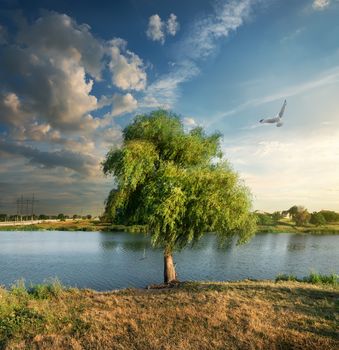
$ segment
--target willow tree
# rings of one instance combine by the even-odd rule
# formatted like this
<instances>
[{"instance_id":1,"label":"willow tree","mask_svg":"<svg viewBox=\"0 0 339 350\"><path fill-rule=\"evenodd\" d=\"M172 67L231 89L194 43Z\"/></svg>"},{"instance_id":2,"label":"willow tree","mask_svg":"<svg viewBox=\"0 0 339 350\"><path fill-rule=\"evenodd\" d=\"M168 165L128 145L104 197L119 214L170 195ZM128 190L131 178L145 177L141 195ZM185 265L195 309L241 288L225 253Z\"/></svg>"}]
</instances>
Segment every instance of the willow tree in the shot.
<instances>
[{"instance_id":1,"label":"willow tree","mask_svg":"<svg viewBox=\"0 0 339 350\"><path fill-rule=\"evenodd\" d=\"M173 252L197 241L207 232L215 232L221 242L228 238L237 237L238 242L244 242L254 233L255 221L250 211L251 205L249 192L227 162L223 161L220 146L221 136L218 132L208 136L200 126L186 133L178 116L163 110L159 110L146 115L137 116L132 123L123 130L123 145L118 149L113 149L109 151L103 164L103 173L114 175L116 186L110 193L106 202L106 214L115 222L127 225L138 224L146 224L154 246L162 247L164 252L164 283L176 280L176 273L173 261Z\"/></svg>"}]
</instances>

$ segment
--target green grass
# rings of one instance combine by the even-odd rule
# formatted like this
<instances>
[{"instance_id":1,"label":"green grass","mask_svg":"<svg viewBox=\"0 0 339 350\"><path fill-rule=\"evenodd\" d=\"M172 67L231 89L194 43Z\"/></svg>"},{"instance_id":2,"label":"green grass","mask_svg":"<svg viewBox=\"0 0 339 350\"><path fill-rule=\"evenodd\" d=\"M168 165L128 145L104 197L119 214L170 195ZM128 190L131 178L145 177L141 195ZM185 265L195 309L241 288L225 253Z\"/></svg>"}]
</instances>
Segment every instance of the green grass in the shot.
<instances>
[{"instance_id":1,"label":"green grass","mask_svg":"<svg viewBox=\"0 0 339 350\"><path fill-rule=\"evenodd\" d=\"M334 223L328 224L321 226L317 226L309 224L302 226L296 226L294 222L289 219L284 218L280 220L275 224L269 225L257 225L257 233L287 233L310 234L316 234L321 235L334 234L339 234L339 223Z\"/></svg>"},{"instance_id":2,"label":"green grass","mask_svg":"<svg viewBox=\"0 0 339 350\"><path fill-rule=\"evenodd\" d=\"M276 282L281 281L291 281L308 283L315 284L326 284L336 286L338 286L339 282L339 275L335 274L329 274L329 275L312 272L308 276L301 278L301 279L294 275L285 274L281 274L277 276L275 280Z\"/></svg>"}]
</instances>

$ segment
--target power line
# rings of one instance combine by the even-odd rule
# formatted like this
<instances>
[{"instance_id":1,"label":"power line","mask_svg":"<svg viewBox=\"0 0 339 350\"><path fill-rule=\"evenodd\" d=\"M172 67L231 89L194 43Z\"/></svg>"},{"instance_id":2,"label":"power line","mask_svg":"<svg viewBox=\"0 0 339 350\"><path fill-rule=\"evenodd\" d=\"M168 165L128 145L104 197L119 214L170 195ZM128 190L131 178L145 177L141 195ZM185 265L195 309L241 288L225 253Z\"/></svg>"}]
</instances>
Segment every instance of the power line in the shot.
<instances>
[{"instance_id":1,"label":"power line","mask_svg":"<svg viewBox=\"0 0 339 350\"><path fill-rule=\"evenodd\" d=\"M21 194L21 197L17 199L16 203L17 207L17 216L22 222L22 217L25 216L26 216L26 220L30 214L32 220L34 216L34 206L38 201L39 200L35 199L35 194L33 193L31 199L24 198L23 194Z\"/></svg>"}]
</instances>

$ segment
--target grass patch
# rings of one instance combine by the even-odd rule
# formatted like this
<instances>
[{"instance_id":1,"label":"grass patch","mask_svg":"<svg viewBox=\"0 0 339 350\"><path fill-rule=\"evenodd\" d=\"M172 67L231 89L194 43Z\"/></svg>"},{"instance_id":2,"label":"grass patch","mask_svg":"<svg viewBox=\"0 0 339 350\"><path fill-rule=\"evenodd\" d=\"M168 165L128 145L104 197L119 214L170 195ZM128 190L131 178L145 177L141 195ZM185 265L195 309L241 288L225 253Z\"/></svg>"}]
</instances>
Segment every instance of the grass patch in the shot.
<instances>
[{"instance_id":1,"label":"grass patch","mask_svg":"<svg viewBox=\"0 0 339 350\"><path fill-rule=\"evenodd\" d=\"M82 318L85 308L82 301L78 299L79 291L75 289L65 289L58 280L55 279L45 284L32 285L27 288L23 280L19 280L7 290L0 287L0 349L27 349L36 348L35 344L40 337L57 334L62 334L62 337L68 337L74 341L83 336L91 327L90 323L86 321ZM55 345L49 348L69 348L71 347Z\"/></svg>"},{"instance_id":2,"label":"grass patch","mask_svg":"<svg viewBox=\"0 0 339 350\"><path fill-rule=\"evenodd\" d=\"M331 234L336 235L334 234L339 234L339 223L333 223L320 226L309 224L302 226L296 226L294 222L288 219L280 219L277 223L270 225L257 225L257 233L290 233L309 234L326 235Z\"/></svg>"},{"instance_id":3,"label":"grass patch","mask_svg":"<svg viewBox=\"0 0 339 350\"><path fill-rule=\"evenodd\" d=\"M281 274L277 276L275 280L276 282L281 281L291 281L308 283L315 284L327 284L335 286L338 286L339 282L339 275L335 274L331 274L327 275L313 272L309 274L311 275L301 278L301 279L294 275L285 274Z\"/></svg>"}]
</instances>

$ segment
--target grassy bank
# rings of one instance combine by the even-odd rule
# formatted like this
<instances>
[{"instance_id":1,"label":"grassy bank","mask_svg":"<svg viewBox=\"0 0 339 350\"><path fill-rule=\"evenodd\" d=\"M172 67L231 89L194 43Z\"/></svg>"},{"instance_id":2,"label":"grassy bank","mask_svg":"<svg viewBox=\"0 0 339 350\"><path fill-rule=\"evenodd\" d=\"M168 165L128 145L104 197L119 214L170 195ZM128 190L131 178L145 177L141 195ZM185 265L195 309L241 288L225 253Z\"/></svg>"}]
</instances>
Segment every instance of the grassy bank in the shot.
<instances>
[{"instance_id":1,"label":"grassy bank","mask_svg":"<svg viewBox=\"0 0 339 350\"><path fill-rule=\"evenodd\" d=\"M60 231L89 231L118 232L146 232L145 226L139 225L130 226L118 225L89 220L68 220L66 221L50 222L46 222L37 224L27 225L5 226L0 226L0 231Z\"/></svg>"},{"instance_id":2,"label":"grassy bank","mask_svg":"<svg viewBox=\"0 0 339 350\"><path fill-rule=\"evenodd\" d=\"M57 283L47 286L37 286L27 291L22 285L18 285L11 290L0 289L0 349L148 349L321 349L338 349L339 343L336 332L336 326L338 322L338 301L339 293L337 285L314 284L286 281L276 282L262 282L244 281L228 283L188 283L173 289L143 290L137 289L103 293L76 289L65 290Z\"/></svg>"},{"instance_id":3,"label":"grassy bank","mask_svg":"<svg viewBox=\"0 0 339 350\"><path fill-rule=\"evenodd\" d=\"M48 222L33 225L3 226L0 227L0 231L29 231L44 230L75 231L89 231L124 232L130 232L143 233L147 232L146 226L138 225L131 226L117 225L88 220L68 220L70 221ZM277 224L264 226L265 225L258 225L257 229L257 233L288 233L311 234L339 234L339 223L330 224L322 226L307 225L302 227L294 225L292 222L286 221L279 221Z\"/></svg>"},{"instance_id":4,"label":"grassy bank","mask_svg":"<svg viewBox=\"0 0 339 350\"><path fill-rule=\"evenodd\" d=\"M296 226L295 223L288 219L281 219L276 224L272 225L258 225L257 229L257 233L289 233L310 234L308 233L321 235L324 234L339 234L339 223L332 223L320 226L309 224L302 226Z\"/></svg>"}]
</instances>

